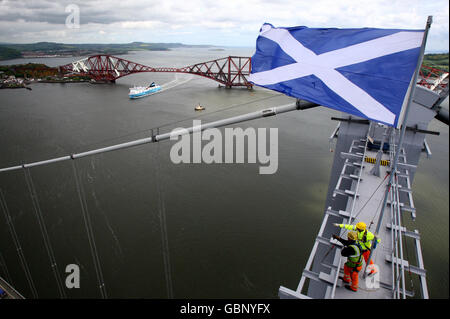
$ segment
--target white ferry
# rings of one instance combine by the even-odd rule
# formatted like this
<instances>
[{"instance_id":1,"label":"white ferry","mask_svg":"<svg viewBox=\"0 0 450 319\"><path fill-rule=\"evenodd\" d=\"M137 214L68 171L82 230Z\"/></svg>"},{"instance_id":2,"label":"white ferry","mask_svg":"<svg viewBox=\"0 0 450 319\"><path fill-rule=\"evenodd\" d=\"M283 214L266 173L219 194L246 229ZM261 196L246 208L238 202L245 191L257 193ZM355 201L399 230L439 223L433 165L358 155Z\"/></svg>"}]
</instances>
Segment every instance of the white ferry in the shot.
<instances>
[{"instance_id":1,"label":"white ferry","mask_svg":"<svg viewBox=\"0 0 450 319\"><path fill-rule=\"evenodd\" d=\"M134 99L144 97L155 93L161 90L161 87L153 82L148 86L146 87L136 87L130 88L129 97L130 99Z\"/></svg>"}]
</instances>

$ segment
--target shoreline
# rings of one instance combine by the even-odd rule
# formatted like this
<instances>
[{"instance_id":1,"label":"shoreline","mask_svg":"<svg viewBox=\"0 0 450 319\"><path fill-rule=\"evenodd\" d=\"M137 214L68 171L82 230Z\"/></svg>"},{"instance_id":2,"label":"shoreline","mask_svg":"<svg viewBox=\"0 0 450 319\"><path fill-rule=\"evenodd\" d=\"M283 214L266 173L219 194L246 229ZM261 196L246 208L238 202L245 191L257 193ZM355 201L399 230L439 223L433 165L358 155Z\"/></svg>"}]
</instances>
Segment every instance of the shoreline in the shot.
<instances>
[{"instance_id":1,"label":"shoreline","mask_svg":"<svg viewBox=\"0 0 450 319\"><path fill-rule=\"evenodd\" d=\"M28 85L43 83L93 83L89 80L78 80L74 81L66 80L43 80L39 81L32 81L25 84L5 85L0 85L0 89L25 89L32 90L32 88Z\"/></svg>"},{"instance_id":2,"label":"shoreline","mask_svg":"<svg viewBox=\"0 0 450 319\"><path fill-rule=\"evenodd\" d=\"M92 81L88 80L44 80L38 81L36 80L31 82L28 84L43 83L89 83Z\"/></svg>"}]
</instances>

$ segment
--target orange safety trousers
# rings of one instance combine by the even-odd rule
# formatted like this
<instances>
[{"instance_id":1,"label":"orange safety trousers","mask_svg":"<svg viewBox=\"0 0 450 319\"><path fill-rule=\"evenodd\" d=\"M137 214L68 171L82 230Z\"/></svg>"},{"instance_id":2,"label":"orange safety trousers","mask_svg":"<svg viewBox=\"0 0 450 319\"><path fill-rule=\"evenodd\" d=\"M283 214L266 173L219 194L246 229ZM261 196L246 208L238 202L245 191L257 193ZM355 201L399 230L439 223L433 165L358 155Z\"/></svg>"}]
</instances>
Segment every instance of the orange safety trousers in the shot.
<instances>
[{"instance_id":1,"label":"orange safety trousers","mask_svg":"<svg viewBox=\"0 0 450 319\"><path fill-rule=\"evenodd\" d=\"M358 290L359 276L359 272L362 268L362 265L358 267L350 267L346 265L348 264L344 264L344 276L343 278L344 282L350 283L351 280L351 286L350 286L353 291L357 291Z\"/></svg>"},{"instance_id":2,"label":"orange safety trousers","mask_svg":"<svg viewBox=\"0 0 450 319\"><path fill-rule=\"evenodd\" d=\"M363 252L363 256L367 266L368 264L372 265L374 264L371 258L370 263L368 263L368 259L370 255L370 250L368 250L370 249L366 250Z\"/></svg>"}]
</instances>

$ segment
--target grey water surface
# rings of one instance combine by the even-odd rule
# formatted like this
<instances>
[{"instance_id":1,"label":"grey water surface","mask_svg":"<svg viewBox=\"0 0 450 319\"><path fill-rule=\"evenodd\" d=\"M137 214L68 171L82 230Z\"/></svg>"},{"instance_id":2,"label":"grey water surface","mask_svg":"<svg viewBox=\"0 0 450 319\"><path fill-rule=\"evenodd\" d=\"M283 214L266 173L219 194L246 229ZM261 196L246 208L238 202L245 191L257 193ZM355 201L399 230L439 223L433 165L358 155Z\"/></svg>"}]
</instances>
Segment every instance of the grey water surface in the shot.
<instances>
[{"instance_id":1,"label":"grey water surface","mask_svg":"<svg viewBox=\"0 0 450 319\"><path fill-rule=\"evenodd\" d=\"M329 119L342 114L323 107L289 113L239 124L233 127L278 128L279 155L277 172L272 175L259 175L259 164L172 164L169 154L174 141L166 141L75 160L76 169L82 182L106 291L109 298L168 298L170 290L173 298L277 298L279 285L296 289L322 220L333 155L328 138L338 122ZM0 90L0 167L11 166L70 154L150 136L152 129L167 132L177 127L190 127L194 118L211 121L293 102L292 98L258 88L254 90L218 88L218 82L192 75L169 73L142 73L121 78L114 84L67 83L63 84L31 84L32 90ZM66 279L65 267L69 264L80 265L81 279L79 289L65 289L68 298L101 298L100 291L74 177L72 161L29 169L61 277ZM448 298L449 186L449 127L433 119L428 129L439 131L440 135L426 137L434 155L429 160L423 155L413 186L418 219L411 225L420 231L431 298ZM40 298L59 298L58 291L23 171L19 170L0 174L0 186ZM180 67L231 55L252 56L253 49L226 48L221 52L204 49L180 49L164 52L132 52L122 58L152 66ZM32 297L3 213L0 213L0 250L13 284L25 297ZM138 100L128 99L128 88L134 85L145 85L153 81L168 87L163 92ZM57 66L79 58L43 58L2 61L2 65L35 62ZM200 113L195 112L194 107L199 103L207 108ZM0 275L6 277L6 268L2 264Z\"/></svg>"}]
</instances>

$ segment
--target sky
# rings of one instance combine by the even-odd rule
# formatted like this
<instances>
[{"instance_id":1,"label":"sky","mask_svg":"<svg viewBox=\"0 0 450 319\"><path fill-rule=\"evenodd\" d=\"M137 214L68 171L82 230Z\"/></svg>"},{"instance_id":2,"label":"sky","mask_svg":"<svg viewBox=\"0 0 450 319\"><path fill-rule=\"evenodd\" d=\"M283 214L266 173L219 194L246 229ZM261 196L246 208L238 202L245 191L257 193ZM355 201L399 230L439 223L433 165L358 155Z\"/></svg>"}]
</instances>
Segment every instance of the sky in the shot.
<instances>
[{"instance_id":1,"label":"sky","mask_svg":"<svg viewBox=\"0 0 450 319\"><path fill-rule=\"evenodd\" d=\"M426 52L449 52L449 0L253 0L109 0L105 1L97 0L78 1L74 0L0 0L0 42L19 43L31 43L43 41L65 43L128 43L136 41L147 42L175 42L187 44L207 44L221 46L254 47L259 30L263 23L268 22L277 27L303 26L316 27L357 28L365 27L407 29L423 29L428 15L433 15L433 23L430 30L426 48ZM74 28L76 20L76 11L79 11L79 28Z\"/></svg>"}]
</instances>

